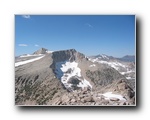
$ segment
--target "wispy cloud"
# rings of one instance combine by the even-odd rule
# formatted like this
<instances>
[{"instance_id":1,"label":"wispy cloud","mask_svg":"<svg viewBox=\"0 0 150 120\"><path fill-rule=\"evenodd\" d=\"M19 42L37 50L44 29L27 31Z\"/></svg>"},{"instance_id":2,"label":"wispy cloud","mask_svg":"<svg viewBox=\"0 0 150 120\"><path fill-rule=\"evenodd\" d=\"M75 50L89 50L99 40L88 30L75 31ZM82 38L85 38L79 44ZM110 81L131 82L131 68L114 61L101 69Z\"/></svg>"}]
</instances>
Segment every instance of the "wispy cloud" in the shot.
<instances>
[{"instance_id":1,"label":"wispy cloud","mask_svg":"<svg viewBox=\"0 0 150 120\"><path fill-rule=\"evenodd\" d=\"M26 44L18 44L18 46L25 47L29 45Z\"/></svg>"},{"instance_id":2,"label":"wispy cloud","mask_svg":"<svg viewBox=\"0 0 150 120\"><path fill-rule=\"evenodd\" d=\"M40 46L36 44L33 46L38 47Z\"/></svg>"},{"instance_id":3,"label":"wispy cloud","mask_svg":"<svg viewBox=\"0 0 150 120\"><path fill-rule=\"evenodd\" d=\"M22 15L22 17L26 19L30 19L31 18L30 15Z\"/></svg>"},{"instance_id":4,"label":"wispy cloud","mask_svg":"<svg viewBox=\"0 0 150 120\"><path fill-rule=\"evenodd\" d=\"M91 28L93 28L93 26L91 24L87 23L85 25Z\"/></svg>"}]
</instances>

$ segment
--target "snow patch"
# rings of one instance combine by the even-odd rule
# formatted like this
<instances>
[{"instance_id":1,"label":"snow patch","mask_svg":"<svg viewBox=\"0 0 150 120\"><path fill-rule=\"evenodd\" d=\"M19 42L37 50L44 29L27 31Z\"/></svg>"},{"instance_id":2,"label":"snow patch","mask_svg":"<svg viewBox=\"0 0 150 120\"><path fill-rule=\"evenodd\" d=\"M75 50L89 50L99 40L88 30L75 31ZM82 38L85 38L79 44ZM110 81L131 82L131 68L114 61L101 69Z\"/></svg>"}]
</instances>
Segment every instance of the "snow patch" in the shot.
<instances>
[{"instance_id":1,"label":"snow patch","mask_svg":"<svg viewBox=\"0 0 150 120\"><path fill-rule=\"evenodd\" d=\"M95 67L97 65L93 64L88 67Z\"/></svg>"},{"instance_id":2,"label":"snow patch","mask_svg":"<svg viewBox=\"0 0 150 120\"><path fill-rule=\"evenodd\" d=\"M110 62L102 60L100 60L97 58L95 59L89 59L90 61L95 62L96 62L108 65L111 67L112 67L117 70L119 70L119 66L120 67L126 68L126 66L118 62ZM104 56L102 57L106 57L108 56Z\"/></svg>"},{"instance_id":3,"label":"snow patch","mask_svg":"<svg viewBox=\"0 0 150 120\"><path fill-rule=\"evenodd\" d=\"M114 94L111 92L106 92L108 93L101 94L99 94L104 96L106 100L110 100L112 98L118 98L120 100L126 101L125 97L124 99L123 96L118 94Z\"/></svg>"},{"instance_id":4,"label":"snow patch","mask_svg":"<svg viewBox=\"0 0 150 120\"><path fill-rule=\"evenodd\" d=\"M133 79L130 77L126 77L126 79Z\"/></svg>"},{"instance_id":5,"label":"snow patch","mask_svg":"<svg viewBox=\"0 0 150 120\"><path fill-rule=\"evenodd\" d=\"M109 59L106 55L102 54L101 56L105 59Z\"/></svg>"},{"instance_id":6,"label":"snow patch","mask_svg":"<svg viewBox=\"0 0 150 120\"><path fill-rule=\"evenodd\" d=\"M15 67L29 63L40 59L44 57L44 54L43 56L32 59L28 60L15 63Z\"/></svg>"},{"instance_id":7,"label":"snow patch","mask_svg":"<svg viewBox=\"0 0 150 120\"><path fill-rule=\"evenodd\" d=\"M61 81L67 89L71 88L72 84L67 82L71 79L70 78L75 77L79 78L77 79L80 80L79 84L77 86L82 88L90 86L92 88L91 84L85 79L80 79L82 78L81 74L81 70L78 66L78 63L74 61L75 62L64 61L66 62L57 62L56 65L56 71L55 71L57 75L57 76Z\"/></svg>"},{"instance_id":8,"label":"snow patch","mask_svg":"<svg viewBox=\"0 0 150 120\"><path fill-rule=\"evenodd\" d=\"M131 70L132 71L123 72L119 72L123 75L134 72L134 71Z\"/></svg>"}]
</instances>

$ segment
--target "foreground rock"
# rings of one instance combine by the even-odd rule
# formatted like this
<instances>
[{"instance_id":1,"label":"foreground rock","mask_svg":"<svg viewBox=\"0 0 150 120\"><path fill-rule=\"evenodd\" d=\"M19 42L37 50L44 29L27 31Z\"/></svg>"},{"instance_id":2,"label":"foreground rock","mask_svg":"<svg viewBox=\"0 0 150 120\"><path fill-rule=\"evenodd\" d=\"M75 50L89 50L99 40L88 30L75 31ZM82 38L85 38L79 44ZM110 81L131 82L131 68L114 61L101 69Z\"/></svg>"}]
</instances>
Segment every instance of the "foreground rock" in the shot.
<instances>
[{"instance_id":1,"label":"foreground rock","mask_svg":"<svg viewBox=\"0 0 150 120\"><path fill-rule=\"evenodd\" d=\"M50 105L93 105L91 106L97 105L95 106L102 105L112 105L116 106L129 105L135 105L135 97L134 92L126 82L127 81L121 80L120 81L116 81L110 86L106 86L106 88L102 90L96 91L85 91L77 90L73 92L67 93L69 94L64 94L59 101L60 102L54 102L58 99L52 99L52 103L57 103L55 104L51 104L50 102ZM117 95L121 95L123 98L124 99L120 99L115 97L110 97L109 99L103 95L101 94L109 91L112 90L113 90L113 94ZM119 89L116 89L117 88Z\"/></svg>"}]
</instances>

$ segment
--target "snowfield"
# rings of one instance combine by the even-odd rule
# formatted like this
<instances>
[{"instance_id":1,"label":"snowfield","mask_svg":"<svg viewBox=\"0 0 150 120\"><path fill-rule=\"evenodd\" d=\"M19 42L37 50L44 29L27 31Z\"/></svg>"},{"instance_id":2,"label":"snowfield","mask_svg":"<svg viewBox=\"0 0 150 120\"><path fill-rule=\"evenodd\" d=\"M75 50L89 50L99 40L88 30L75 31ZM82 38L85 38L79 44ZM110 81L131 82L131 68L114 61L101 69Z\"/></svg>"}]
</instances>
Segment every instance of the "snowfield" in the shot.
<instances>
[{"instance_id":1,"label":"snowfield","mask_svg":"<svg viewBox=\"0 0 150 120\"><path fill-rule=\"evenodd\" d=\"M38 56L42 56L43 54L34 55L28 54L24 55L21 55L20 58L27 57Z\"/></svg>"},{"instance_id":2,"label":"snowfield","mask_svg":"<svg viewBox=\"0 0 150 120\"><path fill-rule=\"evenodd\" d=\"M96 59L90 61L95 62L96 62L109 65L109 66L115 68L113 69L119 70L119 66L120 67L126 68L126 66L118 62L109 62L101 60L99 61L96 57Z\"/></svg>"},{"instance_id":3,"label":"snowfield","mask_svg":"<svg viewBox=\"0 0 150 120\"><path fill-rule=\"evenodd\" d=\"M44 54L43 56L32 59L28 60L15 63L15 67L29 63L40 59L44 57Z\"/></svg>"},{"instance_id":4,"label":"snowfield","mask_svg":"<svg viewBox=\"0 0 150 120\"><path fill-rule=\"evenodd\" d=\"M67 82L70 80L69 79L76 76L77 78L78 76L78 80L80 80L79 84L77 86L82 88L90 86L92 89L92 85L85 79L81 79L82 75L81 77L81 70L78 66L78 63L74 61L75 62L64 61L66 62L60 62L56 63L56 71L55 71L57 75L57 76L68 90L68 88L71 88L72 84Z\"/></svg>"},{"instance_id":5,"label":"snowfield","mask_svg":"<svg viewBox=\"0 0 150 120\"><path fill-rule=\"evenodd\" d=\"M119 72L123 75L125 75L133 72L133 73L136 71L130 70L130 66L127 65L123 63L117 61L106 61L109 59L106 57L108 56L104 56L103 54L103 58L104 58L108 59L105 61L106 60L102 60L98 59L102 57L99 57L94 59L90 58L89 59L90 61L94 63L96 62L99 63L107 65L113 68ZM91 64L89 67L93 67Z\"/></svg>"}]
</instances>

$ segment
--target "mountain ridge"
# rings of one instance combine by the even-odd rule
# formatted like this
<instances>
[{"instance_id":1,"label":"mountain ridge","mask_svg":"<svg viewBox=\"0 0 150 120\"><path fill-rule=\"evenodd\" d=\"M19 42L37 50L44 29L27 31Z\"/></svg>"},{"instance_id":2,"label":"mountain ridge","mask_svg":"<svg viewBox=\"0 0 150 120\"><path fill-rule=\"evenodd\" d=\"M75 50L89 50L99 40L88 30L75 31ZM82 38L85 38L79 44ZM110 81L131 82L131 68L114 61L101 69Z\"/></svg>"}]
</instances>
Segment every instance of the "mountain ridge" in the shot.
<instances>
[{"instance_id":1,"label":"mountain ridge","mask_svg":"<svg viewBox=\"0 0 150 120\"><path fill-rule=\"evenodd\" d=\"M24 57L19 57L20 63L27 62L24 64L20 64L15 67L15 103L18 105L22 104L24 105L28 104L37 105L72 105L70 104L79 105L92 105L90 104L100 105L104 104L106 101L104 92L109 92L110 95L118 94L125 97L124 101L122 103L120 98L117 98L118 102L114 101L114 102L111 101L112 97L107 104L109 105L110 103L115 104L129 104L134 105L134 87L130 87L130 81L126 79L125 75L123 75L117 70L110 66L97 62L93 62L87 57L82 53L79 52L74 49L63 50L50 52L47 53L45 48L40 50L34 54ZM119 90L116 89L116 81L119 87L120 86ZM100 99L96 96L104 97L104 99ZM108 57L103 55L104 59ZM104 88L109 85L111 87ZM18 63L17 59L15 64ZM101 93L101 95L98 94Z\"/></svg>"}]
</instances>

